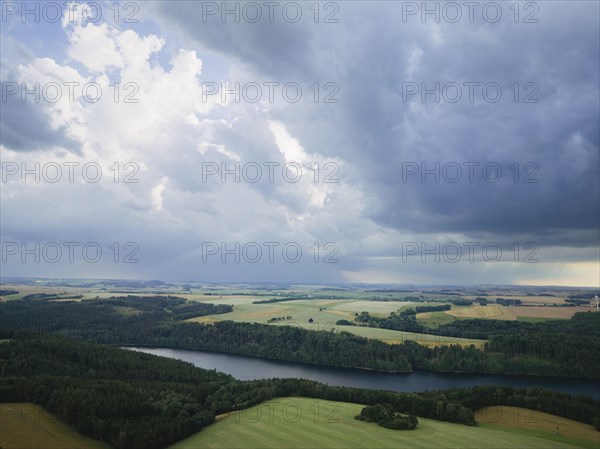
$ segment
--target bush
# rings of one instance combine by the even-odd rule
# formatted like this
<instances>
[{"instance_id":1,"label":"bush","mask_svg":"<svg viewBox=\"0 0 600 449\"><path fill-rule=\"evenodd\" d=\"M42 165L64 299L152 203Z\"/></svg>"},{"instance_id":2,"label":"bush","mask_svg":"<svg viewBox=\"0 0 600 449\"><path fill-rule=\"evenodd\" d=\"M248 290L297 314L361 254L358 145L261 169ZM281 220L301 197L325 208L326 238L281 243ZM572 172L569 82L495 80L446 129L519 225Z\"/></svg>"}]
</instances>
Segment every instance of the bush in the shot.
<instances>
[{"instance_id":1,"label":"bush","mask_svg":"<svg viewBox=\"0 0 600 449\"><path fill-rule=\"evenodd\" d=\"M411 414L405 414L394 411L394 410L391 404L376 404L372 406L367 406L362 409L359 415L355 416L355 419L370 422L377 422L377 424L383 427L398 430L412 430L416 428L418 424L418 420L417 417Z\"/></svg>"},{"instance_id":2,"label":"bush","mask_svg":"<svg viewBox=\"0 0 600 449\"><path fill-rule=\"evenodd\" d=\"M341 319L336 322L336 325L348 326L352 326L353 324L353 323L347 320Z\"/></svg>"}]
</instances>

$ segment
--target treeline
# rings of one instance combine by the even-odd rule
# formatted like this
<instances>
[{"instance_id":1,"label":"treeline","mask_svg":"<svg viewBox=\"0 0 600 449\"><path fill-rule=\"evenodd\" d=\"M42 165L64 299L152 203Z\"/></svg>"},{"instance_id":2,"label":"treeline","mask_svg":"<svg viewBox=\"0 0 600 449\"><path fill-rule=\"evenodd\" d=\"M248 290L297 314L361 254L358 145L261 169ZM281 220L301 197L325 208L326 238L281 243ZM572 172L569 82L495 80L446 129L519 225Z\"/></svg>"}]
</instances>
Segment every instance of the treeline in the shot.
<instances>
[{"instance_id":1,"label":"treeline","mask_svg":"<svg viewBox=\"0 0 600 449\"><path fill-rule=\"evenodd\" d=\"M113 334L127 328L138 329L163 328L173 323L197 316L227 313L233 310L232 306L188 301L182 298L170 296L127 296L98 300L87 300L79 302L55 302L42 299L30 300L16 300L0 304L0 338L10 338L11 334L23 330L43 334L59 333L68 336L92 340L101 335ZM122 313L123 307L136 312L132 314Z\"/></svg>"},{"instance_id":2,"label":"treeline","mask_svg":"<svg viewBox=\"0 0 600 449\"><path fill-rule=\"evenodd\" d=\"M214 421L214 411L218 407L211 395L233 379L229 376L213 371L200 370L188 363L105 347L60 339L53 338L45 340L26 340L0 344L1 373L0 388L0 402L33 402L40 405L85 435L104 441L112 447L121 449L159 449L197 432Z\"/></svg>"},{"instance_id":3,"label":"treeline","mask_svg":"<svg viewBox=\"0 0 600 449\"><path fill-rule=\"evenodd\" d=\"M591 312L577 312L570 320L550 320L534 323L522 321L516 321L480 319L456 320L452 322L438 326L435 331L438 335L465 338L487 339L495 335L508 334L569 334L593 337L600 337L600 314Z\"/></svg>"},{"instance_id":4,"label":"treeline","mask_svg":"<svg viewBox=\"0 0 600 449\"><path fill-rule=\"evenodd\" d=\"M423 306L416 306L414 310L416 314L421 313L431 312L444 311L451 310L451 305L447 304L441 304L443 305Z\"/></svg>"},{"instance_id":5,"label":"treeline","mask_svg":"<svg viewBox=\"0 0 600 449\"><path fill-rule=\"evenodd\" d=\"M372 316L367 312L362 312L354 319L358 323L363 323L369 327L373 327L385 329L403 331L407 332L422 333L426 331L426 326L418 322L416 318L416 313L414 309L409 309L399 312L400 313L393 312L387 317L376 317Z\"/></svg>"},{"instance_id":6,"label":"treeline","mask_svg":"<svg viewBox=\"0 0 600 449\"><path fill-rule=\"evenodd\" d=\"M522 301L518 299L512 299L496 298L496 303L503 306L520 306L522 303Z\"/></svg>"},{"instance_id":7,"label":"treeline","mask_svg":"<svg viewBox=\"0 0 600 449\"><path fill-rule=\"evenodd\" d=\"M26 295L21 299L26 300L47 300L68 299L82 299L84 295L71 295L67 296L58 294L36 293Z\"/></svg>"},{"instance_id":8,"label":"treeline","mask_svg":"<svg viewBox=\"0 0 600 449\"><path fill-rule=\"evenodd\" d=\"M165 447L198 431L213 422L217 414L244 409L276 397L299 396L369 405L388 404L395 413L470 425L474 425L474 410L495 405L507 405L532 409L591 424L600 419L600 402L588 397L577 397L541 389L516 389L509 387L479 387L410 393L329 386L312 381L299 379L274 379L240 382L227 375L194 367L189 363L151 355L53 337L44 339L21 339L0 344L0 402L33 402L40 405L84 434L101 440L118 449L149 449Z\"/></svg>"},{"instance_id":9,"label":"treeline","mask_svg":"<svg viewBox=\"0 0 600 449\"><path fill-rule=\"evenodd\" d=\"M590 304L590 300L584 299L569 299L571 298L567 299L564 301L570 305L577 306L588 305Z\"/></svg>"},{"instance_id":10,"label":"treeline","mask_svg":"<svg viewBox=\"0 0 600 449\"><path fill-rule=\"evenodd\" d=\"M16 294L20 293L18 292L20 291L9 289L0 289L0 296L6 296Z\"/></svg>"},{"instance_id":11,"label":"treeline","mask_svg":"<svg viewBox=\"0 0 600 449\"><path fill-rule=\"evenodd\" d=\"M30 301L16 300L0 304L0 338L13 338L25 334L57 334L103 344L153 346L216 351L328 366L350 367L403 372L422 369L444 372L502 373L547 375L598 378L600 371L600 315L596 313L578 313L572 319L530 323L516 321L460 320L438 327L437 332L447 336L488 338L483 350L472 346L450 345L428 347L409 341L394 345L353 335L346 332L307 330L292 326L273 326L250 323L221 322L207 325L182 322L185 318L231 311L231 306L191 302L175 297L131 297L75 302ZM356 317L370 326L413 332L423 331L423 325L416 320L414 309L382 318L371 317L367 312ZM123 307L133 309L137 313L123 313Z\"/></svg>"},{"instance_id":12,"label":"treeline","mask_svg":"<svg viewBox=\"0 0 600 449\"><path fill-rule=\"evenodd\" d=\"M207 325L192 323L181 323L166 329L148 329L131 327L112 334L97 336L94 341L109 344L125 344L216 351L318 365L361 368L388 371L409 372L419 368L441 372L508 373L584 377L597 377L600 366L600 356L597 339L593 341L576 336L564 338L549 335L537 337L512 336L509 341L494 337L483 352L473 346L449 345L433 347L422 346L412 341L391 345L378 340L364 338L345 332L312 331L293 326L283 326L225 321Z\"/></svg>"},{"instance_id":13,"label":"treeline","mask_svg":"<svg viewBox=\"0 0 600 449\"><path fill-rule=\"evenodd\" d=\"M575 294L569 295L568 299L577 299L590 300L595 298L596 294L591 292L589 293Z\"/></svg>"},{"instance_id":14,"label":"treeline","mask_svg":"<svg viewBox=\"0 0 600 449\"><path fill-rule=\"evenodd\" d=\"M279 298L274 298L265 300L261 300L253 301L252 304L266 304L273 303L291 301L295 301L300 299L296 297L281 297ZM305 299L309 299L311 298L307 298Z\"/></svg>"},{"instance_id":15,"label":"treeline","mask_svg":"<svg viewBox=\"0 0 600 449\"><path fill-rule=\"evenodd\" d=\"M457 299L451 301L452 304L458 306L471 306L473 305L473 301L466 299Z\"/></svg>"}]
</instances>

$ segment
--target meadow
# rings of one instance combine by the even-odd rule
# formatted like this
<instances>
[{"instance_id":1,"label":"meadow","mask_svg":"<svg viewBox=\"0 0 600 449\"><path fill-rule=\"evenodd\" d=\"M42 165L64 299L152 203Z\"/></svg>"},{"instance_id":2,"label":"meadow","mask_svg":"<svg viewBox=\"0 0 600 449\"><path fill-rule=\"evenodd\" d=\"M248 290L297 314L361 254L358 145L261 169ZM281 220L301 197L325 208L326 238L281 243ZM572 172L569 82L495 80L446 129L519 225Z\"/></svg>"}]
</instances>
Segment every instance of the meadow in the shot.
<instances>
[{"instance_id":1,"label":"meadow","mask_svg":"<svg viewBox=\"0 0 600 449\"><path fill-rule=\"evenodd\" d=\"M18 299L28 294L39 293L50 293L64 296L83 295L82 300L99 298L106 299L119 294L135 295L168 294L194 301L232 305L234 310L230 313L189 318L191 322L210 323L227 320L242 322L295 326L310 330L343 331L359 336L375 339L391 344L397 344L410 339L426 346L439 346L453 344L483 346L485 340L433 336L425 334L361 326L342 326L335 324L340 320L354 321L357 314L367 312L374 317L387 317L393 312L398 312L423 304L444 304L461 297L474 300L482 294L493 301L495 297L521 300L524 305L517 307L507 307L497 304L465 306L453 306L450 311L418 313L416 317L420 323L434 328L457 320L472 319L484 319L537 322L553 319L568 319L579 311L587 311L590 307L554 307L563 304L571 291L556 291L545 293L542 289L534 296L517 289L478 291L462 290L456 291L434 290L371 290L335 288L320 286L293 286L272 288L265 286L231 285L191 285L167 284L145 288L130 286L116 286L106 282L72 284L56 283L49 285L41 281L28 285L16 285L4 284L3 287L19 290L17 295L2 296L2 300ZM254 302L290 297L298 295L301 299L259 304ZM128 315L136 312L124 308L119 310L120 315ZM80 299L64 299L64 301L80 301Z\"/></svg>"},{"instance_id":2,"label":"meadow","mask_svg":"<svg viewBox=\"0 0 600 449\"><path fill-rule=\"evenodd\" d=\"M355 420L354 416L363 408L358 404L294 397L275 399L245 410L234 412L222 417L215 423L198 433L171 446L171 449L224 448L277 448L281 449L304 448L390 448L416 449L431 448L482 449L549 449L588 448L587 441L565 437L560 442L550 434L542 432L533 436L519 431L513 432L501 427L493 428L489 424L472 427L420 418L418 428L412 431L400 431L382 428L376 424Z\"/></svg>"},{"instance_id":3,"label":"meadow","mask_svg":"<svg viewBox=\"0 0 600 449\"><path fill-rule=\"evenodd\" d=\"M262 304L252 304L257 298L244 296L239 298L222 296L214 299L202 301L218 304L228 304L234 306L234 310L229 313L191 318L189 322L210 323L220 321L252 322L266 324L294 326L310 330L325 331L347 332L360 336L379 340L392 344L398 344L409 339L428 346L446 345L450 344L473 345L481 348L486 341L472 339L447 337L377 328L357 326L342 326L335 323L343 319L353 322L355 314L366 311L376 316L387 316L392 312L411 307L412 303L389 301L391 302L355 300L299 300Z\"/></svg>"},{"instance_id":4,"label":"meadow","mask_svg":"<svg viewBox=\"0 0 600 449\"><path fill-rule=\"evenodd\" d=\"M0 421L1 425L0 436L0 447L4 449L111 449L108 445L80 434L71 427L63 423L38 405L31 403L2 403L0 407Z\"/></svg>"},{"instance_id":5,"label":"meadow","mask_svg":"<svg viewBox=\"0 0 600 449\"><path fill-rule=\"evenodd\" d=\"M484 428L508 431L525 435L538 436L556 441L575 443L590 449L597 449L600 445L600 433L593 426L557 416L539 411L516 407L504 406L493 406L478 410L475 414L476 421Z\"/></svg>"}]
</instances>

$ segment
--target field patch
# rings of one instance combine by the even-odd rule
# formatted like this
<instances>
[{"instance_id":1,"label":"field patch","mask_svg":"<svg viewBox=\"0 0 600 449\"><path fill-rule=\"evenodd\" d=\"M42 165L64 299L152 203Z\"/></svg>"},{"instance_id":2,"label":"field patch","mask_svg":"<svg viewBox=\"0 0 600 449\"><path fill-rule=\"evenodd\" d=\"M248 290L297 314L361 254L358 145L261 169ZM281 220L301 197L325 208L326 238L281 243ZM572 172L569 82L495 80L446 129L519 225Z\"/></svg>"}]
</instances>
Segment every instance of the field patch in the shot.
<instances>
[{"instance_id":1,"label":"field patch","mask_svg":"<svg viewBox=\"0 0 600 449\"><path fill-rule=\"evenodd\" d=\"M440 336L435 335L409 332L377 328L358 326L337 326L336 329L340 331L345 331L362 337L380 340L389 344L400 344L407 340L414 341L419 344L431 347L457 344L463 346L468 346L473 345L481 349L486 341L473 339Z\"/></svg>"},{"instance_id":2,"label":"field patch","mask_svg":"<svg viewBox=\"0 0 600 449\"><path fill-rule=\"evenodd\" d=\"M329 302L308 300L299 300L280 303L260 304L242 304L234 305L234 310L228 313L190 318L188 322L211 323L219 321L253 322L274 325L294 326L309 330L324 331L348 332L359 336L380 340L390 344L397 344L410 340L429 346L436 346L454 344L459 344L463 346L474 345L480 349L486 341L460 338L447 337L377 328L358 326L346 326L336 325L337 321L343 319L353 322L355 312L342 309L348 309L360 310L360 307L352 307L354 303L378 303L370 310L377 310L378 304L387 306L394 311L398 305L403 306L407 304L403 302L395 302L391 304L387 302L363 301L341 301L335 300L332 308ZM453 317L445 315L449 321L454 321ZM279 320L269 321L274 318L280 318Z\"/></svg>"},{"instance_id":3,"label":"field patch","mask_svg":"<svg viewBox=\"0 0 600 449\"><path fill-rule=\"evenodd\" d=\"M222 417L215 423L198 433L173 445L170 449L225 448L266 448L279 449L310 448L374 448L433 449L437 448L460 449L549 449L566 449L580 446L529 435L511 434L506 431L480 427L472 427L420 418L418 428L412 431L399 431L383 428L374 423L354 420L354 416L358 414L363 406L358 404L292 397L271 400L246 410L237 411Z\"/></svg>"},{"instance_id":4,"label":"field patch","mask_svg":"<svg viewBox=\"0 0 600 449\"><path fill-rule=\"evenodd\" d=\"M111 449L105 443L89 438L80 434L72 428L58 420L55 416L47 412L40 406L30 403L2 403L0 407L0 447L4 449Z\"/></svg>"},{"instance_id":5,"label":"field patch","mask_svg":"<svg viewBox=\"0 0 600 449\"><path fill-rule=\"evenodd\" d=\"M405 307L414 305L416 303L410 302L388 301L348 301L333 307L333 309L355 313L367 312L371 314L376 314L388 316L391 313Z\"/></svg>"},{"instance_id":6,"label":"field patch","mask_svg":"<svg viewBox=\"0 0 600 449\"><path fill-rule=\"evenodd\" d=\"M523 408L506 406L493 406L478 410L475 414L476 421L480 424L488 426L491 428L503 428L513 430L528 430L535 434L544 435L549 438L556 439L566 438L590 442L595 445L596 448L600 446L600 433L593 426L542 412Z\"/></svg>"},{"instance_id":7,"label":"field patch","mask_svg":"<svg viewBox=\"0 0 600 449\"><path fill-rule=\"evenodd\" d=\"M513 321L516 320L516 316L511 312L517 307L507 308L500 305L488 305L484 306L477 305L470 307L456 307L444 313L459 318L476 318L485 319L485 318L501 320L509 320Z\"/></svg>"},{"instance_id":8,"label":"field patch","mask_svg":"<svg viewBox=\"0 0 600 449\"><path fill-rule=\"evenodd\" d=\"M271 299L274 297L270 296L262 296L240 295L215 295L193 294L177 294L176 296L184 298L193 301L207 302L215 304L224 304L228 305L245 304L250 304L255 301Z\"/></svg>"},{"instance_id":9,"label":"field patch","mask_svg":"<svg viewBox=\"0 0 600 449\"><path fill-rule=\"evenodd\" d=\"M548 318L549 319L570 319L576 312L587 312L593 309L589 307L546 307L524 306L510 308L511 310L516 317Z\"/></svg>"},{"instance_id":10,"label":"field patch","mask_svg":"<svg viewBox=\"0 0 600 449\"><path fill-rule=\"evenodd\" d=\"M451 323L456 320L456 317L447 314L442 311L435 312L428 312L420 313L416 315L416 319L421 323L429 327L437 327L441 325Z\"/></svg>"}]
</instances>

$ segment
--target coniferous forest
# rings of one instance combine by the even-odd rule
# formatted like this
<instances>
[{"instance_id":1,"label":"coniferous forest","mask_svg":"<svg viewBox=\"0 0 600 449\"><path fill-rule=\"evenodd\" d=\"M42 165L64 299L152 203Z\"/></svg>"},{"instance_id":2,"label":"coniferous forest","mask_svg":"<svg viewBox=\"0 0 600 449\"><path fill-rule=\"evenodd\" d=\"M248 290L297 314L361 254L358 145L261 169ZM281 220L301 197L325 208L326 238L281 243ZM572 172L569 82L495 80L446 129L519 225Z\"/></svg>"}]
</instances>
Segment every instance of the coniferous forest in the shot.
<instances>
[{"instance_id":1,"label":"coniferous forest","mask_svg":"<svg viewBox=\"0 0 600 449\"><path fill-rule=\"evenodd\" d=\"M293 326L275 326L227 321L208 324L183 322L190 317L230 312L232 306L193 302L180 298L160 296L148 297L129 296L103 300L90 300L79 302L55 302L42 299L14 301L0 304L2 323L0 338L11 338L22 333L50 335L55 334L87 341L112 345L152 346L215 351L327 366L351 367L403 372L424 369L443 372L497 373L528 374L596 378L600 372L600 330L597 313L576 313L572 319L533 323L477 319L458 321L426 331L443 336L472 338L474 334L488 340L483 349L453 345L426 347L409 340L395 346L342 331L312 331ZM393 314L386 320L397 324L395 329L413 332L414 314ZM358 319L373 320L367 313ZM402 323L409 321L407 328L402 328ZM121 313L124 308L130 310L128 314Z\"/></svg>"},{"instance_id":2,"label":"coniferous forest","mask_svg":"<svg viewBox=\"0 0 600 449\"><path fill-rule=\"evenodd\" d=\"M118 449L158 449L191 435L214 421L216 415L249 407L275 397L299 396L372 405L385 404L387 416L411 415L474 426L474 411L490 405L508 405L530 408L590 424L600 420L600 401L539 389L517 389L510 387L478 387L418 393L401 393L388 391L329 386L303 379L273 379L242 382L215 371L197 368L189 363L116 348L57 337L44 338L20 338L0 344L0 402L35 402L84 434L101 440ZM387 422L384 415L382 423L393 427L401 422Z\"/></svg>"},{"instance_id":3,"label":"coniferous forest","mask_svg":"<svg viewBox=\"0 0 600 449\"><path fill-rule=\"evenodd\" d=\"M205 324L184 322L188 317L230 312L231 306L200 303L169 296L124 296L107 300L65 301L58 302L39 297L0 303L1 336L0 355L0 402L35 402L85 435L101 440L116 448L161 448L197 432L214 421L216 415L249 407L275 397L300 396L369 405L359 417L393 429L411 429L418 425L415 416L474 426L474 411L490 405L512 405L542 411L597 426L600 422L600 401L537 389L518 389L503 387L481 387L417 393L406 393L329 386L302 379L273 379L241 382L228 375L195 367L188 363L124 350L113 346L134 345L217 351L320 365L407 372L417 369L454 372L530 373L593 377L599 372L598 330L595 313L577 314L569 321L538 324L471 320L469 330L478 332L490 339L483 349L453 345L429 348L410 341L393 345L343 332L307 330L291 326L275 326L227 321ZM442 331L459 335L467 330L458 321ZM391 321L415 318L412 313L390 316Z\"/></svg>"}]
</instances>

